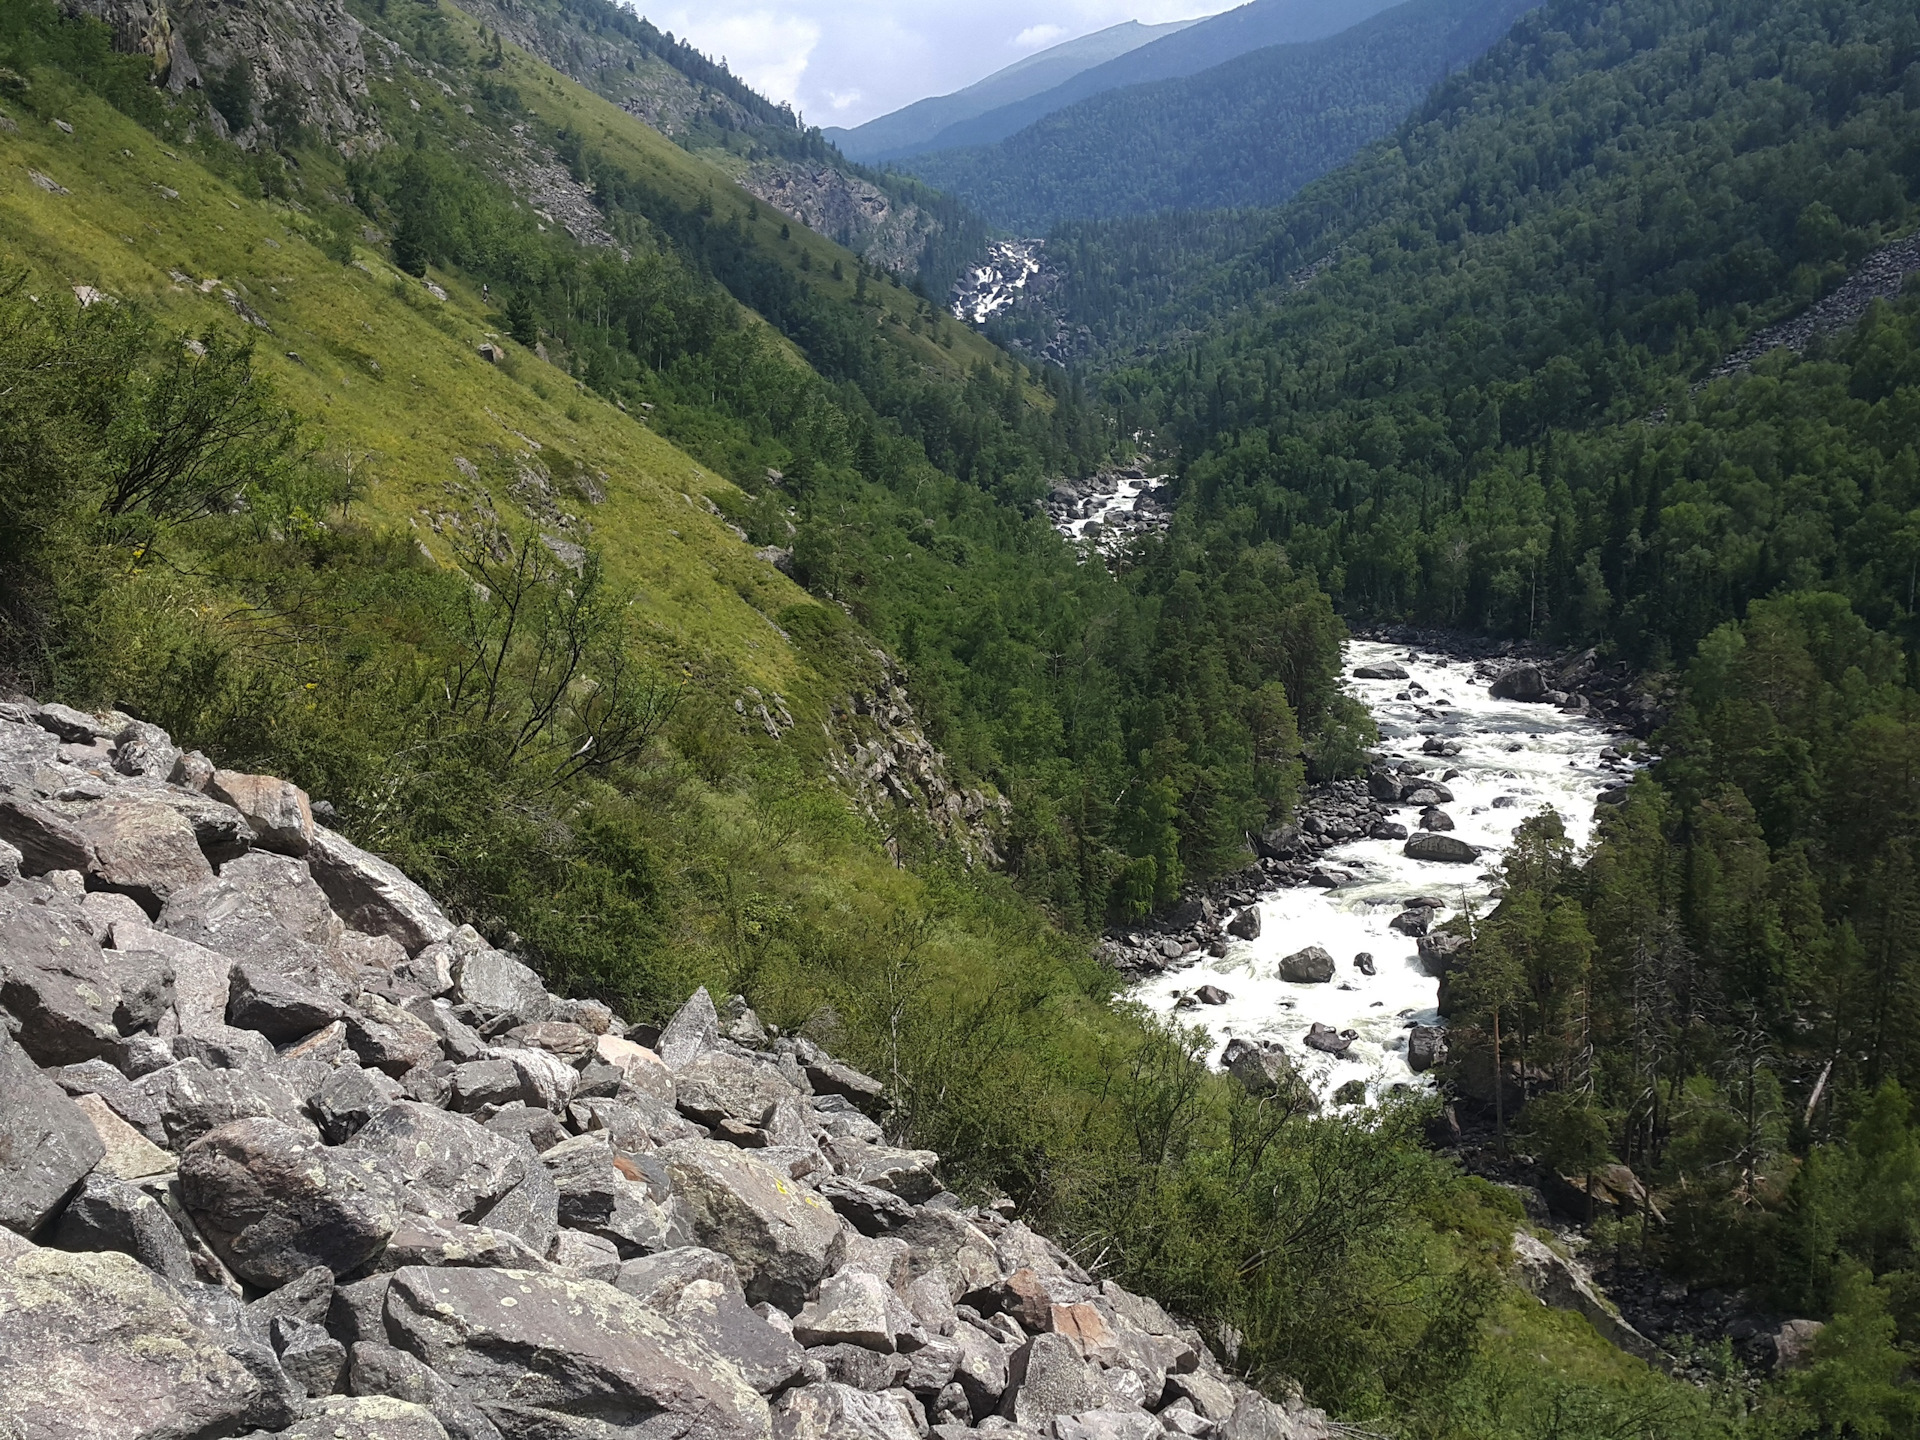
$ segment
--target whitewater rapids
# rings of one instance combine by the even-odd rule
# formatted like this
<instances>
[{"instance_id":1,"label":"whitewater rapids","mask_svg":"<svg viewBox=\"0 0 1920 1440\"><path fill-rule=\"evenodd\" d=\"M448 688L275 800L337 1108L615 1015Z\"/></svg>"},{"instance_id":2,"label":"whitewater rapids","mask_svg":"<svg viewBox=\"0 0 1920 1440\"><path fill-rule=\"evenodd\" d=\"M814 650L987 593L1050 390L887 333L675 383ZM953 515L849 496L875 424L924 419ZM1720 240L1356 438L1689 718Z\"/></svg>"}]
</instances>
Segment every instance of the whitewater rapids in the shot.
<instances>
[{"instance_id":1,"label":"whitewater rapids","mask_svg":"<svg viewBox=\"0 0 1920 1440\"><path fill-rule=\"evenodd\" d=\"M1260 897L1261 933L1255 941L1232 940L1227 954L1159 975L1129 992L1146 1009L1206 1029L1214 1064L1231 1037L1280 1043L1324 1104L1349 1081L1361 1080L1370 1104L1397 1088L1431 1089L1433 1078L1414 1073L1407 1064L1407 1033L1413 1024L1438 1025L1438 981L1423 972L1415 939L1388 928L1407 900L1426 896L1443 901L1435 926L1470 906L1477 916L1490 912L1500 858L1521 822L1549 807L1558 810L1575 845L1588 845L1597 796L1632 773L1632 763L1602 756L1619 738L1592 717L1547 706L1494 699L1470 662L1381 642L1352 641L1344 652L1345 689L1370 708L1378 726L1383 760L1413 760L1432 780L1459 770L1446 784L1456 799L1443 807L1456 823L1452 835L1484 848L1476 865L1409 860L1400 841L1357 839L1321 853L1319 864L1357 877L1331 891L1305 887L1272 890ZM1278 960L1309 945L1321 945L1336 958L1336 976L1326 984L1293 984L1277 977ZM1314 1022L1359 1035L1341 1059L1307 1047L1303 1040ZM1176 1010L1176 1001L1208 983L1230 994L1225 1004ZM1409 673L1405 681L1354 678L1356 668L1396 663ZM1430 735L1461 743L1458 756L1426 756L1420 748ZM1414 833L1420 811L1407 805L1392 816ZM1358 952L1371 952L1377 973L1365 976L1353 963Z\"/></svg>"}]
</instances>

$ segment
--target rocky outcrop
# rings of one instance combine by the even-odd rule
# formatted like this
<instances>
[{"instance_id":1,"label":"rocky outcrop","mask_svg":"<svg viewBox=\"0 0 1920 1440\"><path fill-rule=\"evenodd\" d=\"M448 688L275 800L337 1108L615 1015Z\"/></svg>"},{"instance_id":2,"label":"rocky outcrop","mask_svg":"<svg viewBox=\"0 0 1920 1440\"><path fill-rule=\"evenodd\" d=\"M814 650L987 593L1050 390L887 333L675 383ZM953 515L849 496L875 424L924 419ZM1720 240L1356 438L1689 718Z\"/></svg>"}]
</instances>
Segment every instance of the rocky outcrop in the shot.
<instances>
[{"instance_id":1,"label":"rocky outcrop","mask_svg":"<svg viewBox=\"0 0 1920 1440\"><path fill-rule=\"evenodd\" d=\"M906 275L916 270L929 240L941 230L937 219L910 201L898 199L872 183L824 161L802 161L774 158L755 162L739 179L742 187L784 215L833 240L880 269Z\"/></svg>"},{"instance_id":2,"label":"rocky outcrop","mask_svg":"<svg viewBox=\"0 0 1920 1440\"><path fill-rule=\"evenodd\" d=\"M924 827L936 840L953 845L969 863L998 864L997 835L1011 814L1010 802L993 790L957 786L948 776L946 757L928 741L915 716L903 674L884 652L874 651L878 673L871 689L857 691L833 705L826 725L828 768L862 813L886 834L889 851L899 860L898 832L902 823Z\"/></svg>"},{"instance_id":3,"label":"rocky outcrop","mask_svg":"<svg viewBox=\"0 0 1920 1440\"><path fill-rule=\"evenodd\" d=\"M247 149L272 125L290 118L315 129L330 143L348 152L380 142L368 100L364 29L337 0L63 0L69 12L95 16L112 28L117 48L153 56L158 78L176 93L189 88L206 88L237 114L213 109L214 123ZM247 84L222 86L221 79L235 72L246 74Z\"/></svg>"},{"instance_id":4,"label":"rocky outcrop","mask_svg":"<svg viewBox=\"0 0 1920 1440\"><path fill-rule=\"evenodd\" d=\"M1335 1433L1318 1411L1270 1402L1222 1370L1196 1334L996 1210L968 1208L941 1185L938 1156L889 1143L883 1086L815 1046L697 992L661 1031L632 1030L604 1006L550 995L530 968L454 921L401 873L312 821L305 798L264 777L228 777L126 717L0 706L0 799L31 815L79 794L108 823L118 810L185 815L208 876L139 904L95 844L15 850L0 874L0 1389L5 1431L75 1440L159 1440L234 1435L395 1440L695 1436L708 1440L957 1439L968 1429L1014 1427L1051 1440L1151 1440L1167 1429L1197 1440L1317 1440ZM1248 1083L1287 1088L1285 1061L1256 1048Z\"/></svg>"},{"instance_id":5,"label":"rocky outcrop","mask_svg":"<svg viewBox=\"0 0 1920 1440\"><path fill-rule=\"evenodd\" d=\"M1524 1228L1513 1235L1513 1274L1517 1282L1545 1305L1577 1314L1588 1320L1600 1336L1627 1353L1654 1363L1671 1364L1670 1358L1623 1318L1618 1309L1598 1290L1587 1271L1576 1261L1564 1257Z\"/></svg>"}]
</instances>

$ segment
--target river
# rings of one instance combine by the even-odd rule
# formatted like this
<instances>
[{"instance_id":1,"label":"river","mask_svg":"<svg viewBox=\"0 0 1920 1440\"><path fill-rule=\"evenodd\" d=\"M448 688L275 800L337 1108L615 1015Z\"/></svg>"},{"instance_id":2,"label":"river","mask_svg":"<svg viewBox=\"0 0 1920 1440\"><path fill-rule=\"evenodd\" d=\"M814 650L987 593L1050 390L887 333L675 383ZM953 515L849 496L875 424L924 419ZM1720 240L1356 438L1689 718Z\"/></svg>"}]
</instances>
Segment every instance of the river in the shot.
<instances>
[{"instance_id":1,"label":"river","mask_svg":"<svg viewBox=\"0 0 1920 1440\"><path fill-rule=\"evenodd\" d=\"M1280 1043L1324 1103L1351 1080L1362 1080L1371 1103L1396 1086L1431 1088L1432 1078L1408 1067L1407 1036L1412 1024L1438 1025L1438 983L1420 965L1415 939L1388 928L1408 898L1431 897L1445 902L1435 925L1471 906L1481 916L1493 907L1493 871L1520 822L1550 806L1558 811L1577 846L1588 844L1597 796L1632 773L1632 763L1602 755L1619 741L1616 733L1591 717L1546 706L1495 699L1471 662L1388 643L1352 640L1345 652L1346 688L1373 711L1385 759L1415 761L1435 780L1450 772L1452 835L1484 848L1478 864L1427 863L1405 857L1402 841L1361 839L1324 852L1322 861L1357 877L1335 889L1285 888L1262 894L1260 938L1231 942L1226 955L1159 975L1133 989L1131 997L1152 1011L1206 1028L1215 1064L1230 1037ZM1292 984L1277 977L1278 960L1309 945L1322 946L1336 958L1336 974L1329 984ZM1358 1036L1339 1059L1303 1044L1314 1021ZM1178 1001L1206 983L1228 993L1226 1003L1178 1009ZM1408 671L1407 680L1355 679L1354 669L1391 663ZM1458 754L1442 757L1421 753L1433 736L1459 743ZM1420 811L1404 806L1393 818L1413 832ZM1368 976L1353 964L1356 953L1371 952L1376 973Z\"/></svg>"}]
</instances>

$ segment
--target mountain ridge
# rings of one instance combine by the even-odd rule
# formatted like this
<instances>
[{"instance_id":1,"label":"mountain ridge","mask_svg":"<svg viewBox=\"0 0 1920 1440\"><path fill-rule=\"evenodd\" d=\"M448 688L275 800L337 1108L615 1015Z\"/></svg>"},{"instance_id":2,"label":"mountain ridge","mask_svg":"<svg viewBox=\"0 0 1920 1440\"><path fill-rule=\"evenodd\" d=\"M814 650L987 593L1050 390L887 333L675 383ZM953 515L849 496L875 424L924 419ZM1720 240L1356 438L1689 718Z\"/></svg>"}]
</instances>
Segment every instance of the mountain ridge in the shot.
<instances>
[{"instance_id":1,"label":"mountain ridge","mask_svg":"<svg viewBox=\"0 0 1920 1440\"><path fill-rule=\"evenodd\" d=\"M1179 21L1150 26L1131 20L1040 51L950 94L923 99L850 129L827 128L821 133L851 159L872 164L915 152L947 126L1049 89L1081 72L1197 22Z\"/></svg>"}]
</instances>

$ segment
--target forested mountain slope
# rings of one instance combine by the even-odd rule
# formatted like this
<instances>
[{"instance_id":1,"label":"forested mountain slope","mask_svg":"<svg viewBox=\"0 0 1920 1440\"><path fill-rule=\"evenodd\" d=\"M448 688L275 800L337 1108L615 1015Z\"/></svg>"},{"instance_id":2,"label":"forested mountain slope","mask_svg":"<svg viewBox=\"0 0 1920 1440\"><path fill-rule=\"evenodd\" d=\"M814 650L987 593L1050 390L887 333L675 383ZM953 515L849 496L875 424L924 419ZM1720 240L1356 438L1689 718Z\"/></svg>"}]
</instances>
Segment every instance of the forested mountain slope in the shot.
<instances>
[{"instance_id":1,"label":"forested mountain slope","mask_svg":"<svg viewBox=\"0 0 1920 1440\"><path fill-rule=\"evenodd\" d=\"M1125 54L1190 25L1193 21L1174 21L1151 26L1132 20L1039 51L951 94L923 99L851 129L825 128L822 135L852 160L875 163L920 150L944 128L1053 88L1085 70Z\"/></svg>"},{"instance_id":2,"label":"forested mountain slope","mask_svg":"<svg viewBox=\"0 0 1920 1440\"><path fill-rule=\"evenodd\" d=\"M1251 0L1239 7L1199 21L1189 27L1083 71L1049 89L945 127L917 148L924 151L947 150L993 143L1074 102L1115 89L1194 74L1255 50L1278 44L1304 43L1336 33L1385 7L1385 0Z\"/></svg>"},{"instance_id":3,"label":"forested mountain slope","mask_svg":"<svg viewBox=\"0 0 1920 1440\"><path fill-rule=\"evenodd\" d=\"M917 155L904 163L915 175L964 201L995 225L1034 235L1060 222L1175 210L1204 210L1275 205L1401 122L1438 79L1483 53L1529 5L1526 0L1409 0L1327 40L1265 48L1185 78L1114 89L1061 109L997 144Z\"/></svg>"}]
</instances>

